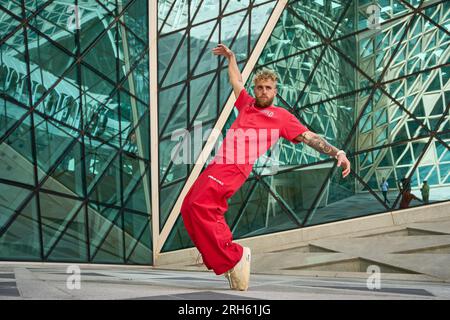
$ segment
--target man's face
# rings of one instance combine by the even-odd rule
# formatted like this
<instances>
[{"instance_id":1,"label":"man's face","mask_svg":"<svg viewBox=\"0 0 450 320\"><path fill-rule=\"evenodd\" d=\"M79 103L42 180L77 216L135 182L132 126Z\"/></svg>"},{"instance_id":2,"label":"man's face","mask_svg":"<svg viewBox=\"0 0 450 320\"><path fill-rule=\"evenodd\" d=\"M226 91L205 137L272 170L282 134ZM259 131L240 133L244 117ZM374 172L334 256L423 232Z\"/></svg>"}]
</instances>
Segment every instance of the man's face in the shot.
<instances>
[{"instance_id":1,"label":"man's face","mask_svg":"<svg viewBox=\"0 0 450 320\"><path fill-rule=\"evenodd\" d=\"M254 92L255 92L256 100L256 106L261 107L267 107L271 105L277 93L276 84L273 80L267 79L269 80L260 80L255 83Z\"/></svg>"}]
</instances>

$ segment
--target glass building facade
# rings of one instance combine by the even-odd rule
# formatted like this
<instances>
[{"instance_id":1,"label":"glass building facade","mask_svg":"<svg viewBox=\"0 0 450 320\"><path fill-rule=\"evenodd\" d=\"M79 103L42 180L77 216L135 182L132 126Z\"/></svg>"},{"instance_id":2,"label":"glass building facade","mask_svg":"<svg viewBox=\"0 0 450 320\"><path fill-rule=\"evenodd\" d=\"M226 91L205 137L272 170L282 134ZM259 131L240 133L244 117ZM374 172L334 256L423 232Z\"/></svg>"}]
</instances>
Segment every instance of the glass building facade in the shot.
<instances>
[{"instance_id":1,"label":"glass building facade","mask_svg":"<svg viewBox=\"0 0 450 320\"><path fill-rule=\"evenodd\" d=\"M413 194L422 199L421 189L425 179L430 187L429 203L412 202L411 207L450 200L450 2L431 0L358 0L283 0L63 0L0 0L0 260L83 262L151 265L158 253L193 247L178 211L181 196L189 178L195 178L194 163L177 163L171 155L181 144L172 134L181 129L193 137L199 124L204 131L216 127L232 91L228 80L227 61L212 54L211 49L221 42L235 51L240 69L251 68L246 87L252 93L252 76L259 68L271 68L279 74L278 94L273 104L287 109L310 129L345 151L352 164L352 173L344 180L334 159L320 154L308 146L279 139L276 160L270 152L258 160L249 179L230 200L226 217L236 239L277 232L386 212L399 209L401 179L408 179ZM224 125L218 127L224 134L236 117L238 111L233 109ZM384 177L389 187L385 203L380 186ZM193 160L197 158L203 147L193 146ZM157 98L150 95L152 86L157 88ZM149 68L154 59L158 70ZM276 165L277 171L268 170Z\"/></svg>"}]
</instances>

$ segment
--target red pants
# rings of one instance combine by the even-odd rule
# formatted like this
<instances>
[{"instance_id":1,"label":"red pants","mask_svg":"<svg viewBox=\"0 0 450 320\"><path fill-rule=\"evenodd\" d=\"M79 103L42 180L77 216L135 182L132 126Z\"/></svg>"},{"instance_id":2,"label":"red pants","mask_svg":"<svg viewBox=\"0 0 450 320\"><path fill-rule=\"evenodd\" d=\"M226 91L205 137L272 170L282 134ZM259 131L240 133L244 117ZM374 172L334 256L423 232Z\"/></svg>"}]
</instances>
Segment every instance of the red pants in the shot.
<instances>
[{"instance_id":1,"label":"red pants","mask_svg":"<svg viewBox=\"0 0 450 320\"><path fill-rule=\"evenodd\" d=\"M218 275L222 274L234 267L241 258L243 253L243 248L238 244L232 242L232 234L225 220L224 215L228 207L227 201L242 185L246 181L247 177L235 164L223 164L211 163L199 176L192 186L184 199L181 209L182 217L189 236L201 254L205 265L209 269L211 269Z\"/></svg>"}]
</instances>

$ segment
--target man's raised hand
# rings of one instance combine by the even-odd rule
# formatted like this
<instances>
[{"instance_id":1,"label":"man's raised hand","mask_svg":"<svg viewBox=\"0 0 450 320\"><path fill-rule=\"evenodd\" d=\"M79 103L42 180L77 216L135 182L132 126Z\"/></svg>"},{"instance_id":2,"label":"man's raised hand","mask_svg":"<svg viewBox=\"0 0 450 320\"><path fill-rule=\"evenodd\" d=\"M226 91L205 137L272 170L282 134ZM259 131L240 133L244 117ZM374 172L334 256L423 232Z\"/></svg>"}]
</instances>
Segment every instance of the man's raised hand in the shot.
<instances>
[{"instance_id":1,"label":"man's raised hand","mask_svg":"<svg viewBox=\"0 0 450 320\"><path fill-rule=\"evenodd\" d=\"M222 44L218 44L217 47L212 50L214 55L221 55L229 59L233 56L233 51L231 50L226 46Z\"/></svg>"}]
</instances>

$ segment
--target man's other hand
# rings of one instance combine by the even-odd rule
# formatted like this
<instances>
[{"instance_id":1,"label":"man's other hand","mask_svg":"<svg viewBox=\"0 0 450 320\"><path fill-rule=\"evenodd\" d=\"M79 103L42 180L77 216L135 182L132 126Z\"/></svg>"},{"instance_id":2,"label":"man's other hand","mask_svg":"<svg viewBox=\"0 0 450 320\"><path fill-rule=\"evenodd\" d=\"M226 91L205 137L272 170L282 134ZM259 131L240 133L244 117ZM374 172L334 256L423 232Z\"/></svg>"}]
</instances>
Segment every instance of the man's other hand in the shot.
<instances>
[{"instance_id":1,"label":"man's other hand","mask_svg":"<svg viewBox=\"0 0 450 320\"><path fill-rule=\"evenodd\" d=\"M350 162L347 158L346 155L341 153L337 157L338 162L337 165L339 167L343 166L343 170L342 174L343 178L347 177L350 172Z\"/></svg>"}]
</instances>

